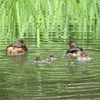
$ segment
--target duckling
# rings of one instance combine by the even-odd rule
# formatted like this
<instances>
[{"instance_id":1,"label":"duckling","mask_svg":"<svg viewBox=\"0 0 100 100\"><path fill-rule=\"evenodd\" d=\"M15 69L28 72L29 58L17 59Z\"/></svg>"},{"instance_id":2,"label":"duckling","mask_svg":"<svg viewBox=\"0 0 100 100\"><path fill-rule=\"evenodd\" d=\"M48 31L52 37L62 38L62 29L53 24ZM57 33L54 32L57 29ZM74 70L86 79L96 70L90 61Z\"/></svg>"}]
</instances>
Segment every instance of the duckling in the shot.
<instances>
[{"instance_id":1,"label":"duckling","mask_svg":"<svg viewBox=\"0 0 100 100\"><path fill-rule=\"evenodd\" d=\"M88 61L92 59L92 58L89 57L87 52L82 52L81 55L77 56L77 60L80 61Z\"/></svg>"},{"instance_id":2,"label":"duckling","mask_svg":"<svg viewBox=\"0 0 100 100\"><path fill-rule=\"evenodd\" d=\"M55 60L55 57L52 53L47 59L48 61L52 61Z\"/></svg>"},{"instance_id":3,"label":"duckling","mask_svg":"<svg viewBox=\"0 0 100 100\"><path fill-rule=\"evenodd\" d=\"M34 63L41 63L40 57L38 56L37 56L34 61Z\"/></svg>"}]
</instances>

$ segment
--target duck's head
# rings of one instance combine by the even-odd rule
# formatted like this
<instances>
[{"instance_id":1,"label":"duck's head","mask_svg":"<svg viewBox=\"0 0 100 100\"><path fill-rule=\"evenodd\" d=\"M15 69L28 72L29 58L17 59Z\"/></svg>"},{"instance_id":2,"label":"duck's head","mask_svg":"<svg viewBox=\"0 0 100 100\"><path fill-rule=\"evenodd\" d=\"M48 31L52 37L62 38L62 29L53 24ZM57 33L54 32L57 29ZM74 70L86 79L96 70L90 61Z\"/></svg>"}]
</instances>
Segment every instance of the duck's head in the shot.
<instances>
[{"instance_id":1,"label":"duck's head","mask_svg":"<svg viewBox=\"0 0 100 100\"><path fill-rule=\"evenodd\" d=\"M25 44L24 40L22 39L17 40L20 42L18 43Z\"/></svg>"},{"instance_id":2,"label":"duck's head","mask_svg":"<svg viewBox=\"0 0 100 100\"><path fill-rule=\"evenodd\" d=\"M38 55L35 59L35 61L40 61L40 57Z\"/></svg>"},{"instance_id":3,"label":"duck's head","mask_svg":"<svg viewBox=\"0 0 100 100\"><path fill-rule=\"evenodd\" d=\"M72 47L76 47L76 45L74 41L70 40L69 42L69 46Z\"/></svg>"}]
</instances>

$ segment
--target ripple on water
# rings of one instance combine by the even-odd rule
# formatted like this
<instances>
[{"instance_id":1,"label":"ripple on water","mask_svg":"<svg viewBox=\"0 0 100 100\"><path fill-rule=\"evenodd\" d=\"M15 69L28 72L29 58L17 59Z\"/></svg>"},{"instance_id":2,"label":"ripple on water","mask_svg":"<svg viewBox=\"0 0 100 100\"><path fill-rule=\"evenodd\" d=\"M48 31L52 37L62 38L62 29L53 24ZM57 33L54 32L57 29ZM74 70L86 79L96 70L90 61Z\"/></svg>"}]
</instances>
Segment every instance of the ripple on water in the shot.
<instances>
[{"instance_id":1,"label":"ripple on water","mask_svg":"<svg viewBox=\"0 0 100 100\"><path fill-rule=\"evenodd\" d=\"M34 47L34 54L31 48L31 50L28 55L26 55L23 60L23 57L8 57L4 55L0 58L0 88L2 92L3 90L2 94L0 91L0 99L3 100L15 100L13 99L20 100L31 100L29 99L36 100L54 100L52 99L58 100L62 100L60 99L67 100L93 100L99 100L100 98L100 92L99 94L100 88L100 67L99 69L100 62L99 58L100 56L99 52L91 50L90 53L90 57L94 58L90 61L86 62L78 62L77 59L68 59L68 58L64 56L64 52L66 52L66 50L61 48L66 48L66 45L62 44L57 45L55 42L56 45L49 46L48 49L44 49L48 47L45 43L44 48L39 48L39 49ZM33 63L34 58L38 55L41 57L42 63L38 64ZM55 54L56 60L52 62L46 60L47 58L50 54ZM89 51L86 47L86 51ZM55 47L56 49L53 48Z\"/></svg>"}]
</instances>

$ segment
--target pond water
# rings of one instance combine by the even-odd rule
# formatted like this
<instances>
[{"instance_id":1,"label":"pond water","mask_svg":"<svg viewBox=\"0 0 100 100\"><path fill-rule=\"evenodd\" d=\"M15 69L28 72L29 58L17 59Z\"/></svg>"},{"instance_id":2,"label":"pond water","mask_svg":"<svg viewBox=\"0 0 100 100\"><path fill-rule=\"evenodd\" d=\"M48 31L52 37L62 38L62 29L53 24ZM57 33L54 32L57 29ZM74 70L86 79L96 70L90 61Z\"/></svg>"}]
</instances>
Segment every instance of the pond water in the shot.
<instances>
[{"instance_id":1,"label":"pond water","mask_svg":"<svg viewBox=\"0 0 100 100\"><path fill-rule=\"evenodd\" d=\"M4 48L8 45L6 44L1 45L0 56L0 100L73 100L100 100L100 49L100 42L99 40L94 43L96 44L87 44L89 43L84 44L80 44L78 45L85 49L85 51L88 51L91 58L94 58L90 61L86 62L80 62L76 60L78 59L68 59L70 58L64 56L65 53L68 48L68 47L67 43L61 42L53 42L41 43L40 47L36 47L36 43L28 42L27 43L28 49L29 47L28 54L23 56L10 57L5 55ZM56 58L54 61L50 62L51 61L46 61L46 59L50 54L54 54ZM33 63L36 56L40 56L42 63L38 64Z\"/></svg>"}]
</instances>

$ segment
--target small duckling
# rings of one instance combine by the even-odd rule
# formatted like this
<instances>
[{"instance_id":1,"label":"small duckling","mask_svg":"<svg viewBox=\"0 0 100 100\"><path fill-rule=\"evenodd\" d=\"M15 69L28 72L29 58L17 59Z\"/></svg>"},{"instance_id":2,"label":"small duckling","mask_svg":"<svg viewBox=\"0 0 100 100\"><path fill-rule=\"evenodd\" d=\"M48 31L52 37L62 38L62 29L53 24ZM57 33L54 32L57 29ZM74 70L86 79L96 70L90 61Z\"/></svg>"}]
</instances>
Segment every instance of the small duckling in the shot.
<instances>
[{"instance_id":1,"label":"small duckling","mask_svg":"<svg viewBox=\"0 0 100 100\"><path fill-rule=\"evenodd\" d=\"M81 55L80 55L77 57L78 61L88 61L92 59L92 57L91 59L88 55L88 52L82 52Z\"/></svg>"},{"instance_id":2,"label":"small duckling","mask_svg":"<svg viewBox=\"0 0 100 100\"><path fill-rule=\"evenodd\" d=\"M34 63L41 63L40 57L38 56L37 56L34 61Z\"/></svg>"},{"instance_id":3,"label":"small duckling","mask_svg":"<svg viewBox=\"0 0 100 100\"><path fill-rule=\"evenodd\" d=\"M52 53L47 59L48 61L52 61L55 60L55 57Z\"/></svg>"}]
</instances>

